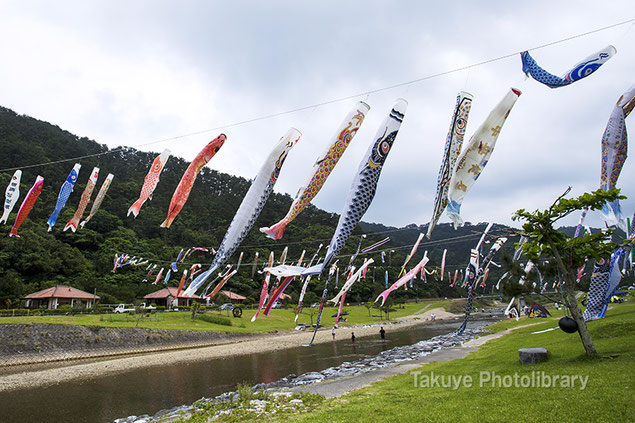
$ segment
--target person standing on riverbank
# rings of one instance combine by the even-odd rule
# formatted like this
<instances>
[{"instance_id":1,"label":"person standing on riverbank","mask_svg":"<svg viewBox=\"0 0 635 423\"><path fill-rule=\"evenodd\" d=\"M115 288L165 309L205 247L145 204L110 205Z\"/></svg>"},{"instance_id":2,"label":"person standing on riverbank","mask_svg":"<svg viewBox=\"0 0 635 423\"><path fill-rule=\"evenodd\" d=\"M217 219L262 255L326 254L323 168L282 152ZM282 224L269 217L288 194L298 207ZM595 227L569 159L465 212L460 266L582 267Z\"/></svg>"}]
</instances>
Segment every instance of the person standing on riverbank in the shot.
<instances>
[{"instance_id":1,"label":"person standing on riverbank","mask_svg":"<svg viewBox=\"0 0 635 423\"><path fill-rule=\"evenodd\" d=\"M335 332L335 327L333 327L332 330L332 339L335 340L335 336L336 330Z\"/></svg>"},{"instance_id":2,"label":"person standing on riverbank","mask_svg":"<svg viewBox=\"0 0 635 423\"><path fill-rule=\"evenodd\" d=\"M354 346L355 342L355 335L353 331L351 334L352 345L353 344Z\"/></svg>"},{"instance_id":3,"label":"person standing on riverbank","mask_svg":"<svg viewBox=\"0 0 635 423\"><path fill-rule=\"evenodd\" d=\"M380 335L382 341L385 341L385 331L383 327L384 326L381 326L379 331Z\"/></svg>"}]
</instances>

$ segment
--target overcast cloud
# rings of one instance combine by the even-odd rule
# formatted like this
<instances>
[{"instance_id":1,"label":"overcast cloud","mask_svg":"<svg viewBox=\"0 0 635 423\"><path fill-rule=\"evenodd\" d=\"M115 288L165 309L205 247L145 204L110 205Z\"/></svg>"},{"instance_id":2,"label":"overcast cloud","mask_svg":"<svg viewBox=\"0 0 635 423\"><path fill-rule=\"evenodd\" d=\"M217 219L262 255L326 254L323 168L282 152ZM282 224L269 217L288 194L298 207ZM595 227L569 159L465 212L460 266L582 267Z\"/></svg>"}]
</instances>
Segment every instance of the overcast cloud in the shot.
<instances>
[{"instance_id":1,"label":"overcast cloud","mask_svg":"<svg viewBox=\"0 0 635 423\"><path fill-rule=\"evenodd\" d=\"M208 167L252 179L270 149L291 125L304 134L290 154L276 186L276 191L294 194L348 110L360 99L372 106L367 119L313 204L339 214L345 201L353 175L379 125L399 96L410 102L399 136L385 165L375 199L363 220L399 226L429 222L443 146L457 92L464 90L475 95L465 140L512 86L523 92L502 130L493 157L465 199L461 213L466 221L510 223L513 212L519 208L533 209L546 207L571 184L575 195L598 187L600 175L600 140L615 101L633 84L635 29L628 24L531 52L540 64L558 75L586 56L612 43L619 52L596 73L570 86L553 90L523 77L519 55L471 69L385 91L259 121L149 145L145 144L378 89L488 60L633 18L631 2L559 2L547 1L521 2L497 1L444 4L415 1L330 1L312 2L290 1L0 1L1 105L113 147L124 145L157 152L169 147L175 155L191 160L209 139L224 131L229 139ZM635 175L632 159L627 161L618 184L630 199L623 203L623 211L629 215L635 210L635 190L629 183ZM600 225L598 217L590 217L590 224ZM577 215L566 222L574 225Z\"/></svg>"}]
</instances>

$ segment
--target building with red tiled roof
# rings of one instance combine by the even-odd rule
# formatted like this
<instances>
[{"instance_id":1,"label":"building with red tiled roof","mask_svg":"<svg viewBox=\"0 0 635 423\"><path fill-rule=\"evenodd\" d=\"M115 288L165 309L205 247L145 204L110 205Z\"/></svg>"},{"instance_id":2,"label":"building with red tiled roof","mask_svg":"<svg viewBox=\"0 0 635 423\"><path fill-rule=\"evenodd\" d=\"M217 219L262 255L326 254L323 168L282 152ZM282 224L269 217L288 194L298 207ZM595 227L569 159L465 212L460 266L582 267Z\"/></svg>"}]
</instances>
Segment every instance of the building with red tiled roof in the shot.
<instances>
[{"instance_id":1,"label":"building with red tiled roof","mask_svg":"<svg viewBox=\"0 0 635 423\"><path fill-rule=\"evenodd\" d=\"M61 306L66 305L74 306L78 304L90 308L100 297L78 289L67 286L58 285L54 287L48 288L28 295L24 298L26 301L25 308L37 308L44 306L50 309L56 309Z\"/></svg>"},{"instance_id":2,"label":"building with red tiled roof","mask_svg":"<svg viewBox=\"0 0 635 423\"><path fill-rule=\"evenodd\" d=\"M240 302L246 299L246 297L232 292L227 290L223 290L219 292L226 296L232 303L236 302Z\"/></svg>"},{"instance_id":3,"label":"building with red tiled roof","mask_svg":"<svg viewBox=\"0 0 635 423\"><path fill-rule=\"evenodd\" d=\"M201 300L201 297L196 295L190 296L185 296L182 290L175 302L174 300L179 289L175 287L167 287L144 296L144 299L148 302L154 303L158 306L163 306L167 307L176 306L191 306L194 300ZM172 302L168 306L168 301Z\"/></svg>"}]
</instances>

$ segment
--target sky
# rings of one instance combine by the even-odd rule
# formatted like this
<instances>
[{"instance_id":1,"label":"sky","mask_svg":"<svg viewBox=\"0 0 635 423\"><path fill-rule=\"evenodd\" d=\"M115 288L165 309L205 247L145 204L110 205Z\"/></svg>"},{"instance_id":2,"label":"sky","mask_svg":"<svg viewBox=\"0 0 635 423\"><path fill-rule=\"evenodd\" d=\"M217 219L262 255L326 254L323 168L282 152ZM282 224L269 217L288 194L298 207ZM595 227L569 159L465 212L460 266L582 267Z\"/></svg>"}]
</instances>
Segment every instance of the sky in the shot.
<instances>
[{"instance_id":1,"label":"sky","mask_svg":"<svg viewBox=\"0 0 635 423\"><path fill-rule=\"evenodd\" d=\"M157 153L166 148L190 162L205 144L222 132L229 138L207 167L252 180L272 147L291 126L304 134L290 153L274 190L294 195L312 171L314 161L328 145L348 111L361 99L371 106L364 123L313 203L330 212L341 213L360 160L398 97L409 101L405 119L380 177L375 199L362 220L396 226L427 223L431 216L444 143L458 91L467 91L474 95L465 141L512 86L523 91L503 128L489 163L464 200L461 216L467 221L512 224L514 210L547 208L570 185L574 196L598 188L600 177L600 140L615 102L635 81L635 27L630 23L531 51L532 56L548 71L559 75L584 58L610 44L619 52L591 76L559 90L547 88L522 74L519 52L634 18L631 1L561 3L550 1L518 2L323 1L317 2L283 1L20 1L0 0L0 82L0 105L50 123L113 148L123 145ZM621 204L626 215L635 212L635 165L628 159L617 184L629 198ZM602 224L596 213L586 219L594 227ZM433 76L488 61L482 65L438 76ZM576 225L577 214L562 223Z\"/></svg>"}]
</instances>

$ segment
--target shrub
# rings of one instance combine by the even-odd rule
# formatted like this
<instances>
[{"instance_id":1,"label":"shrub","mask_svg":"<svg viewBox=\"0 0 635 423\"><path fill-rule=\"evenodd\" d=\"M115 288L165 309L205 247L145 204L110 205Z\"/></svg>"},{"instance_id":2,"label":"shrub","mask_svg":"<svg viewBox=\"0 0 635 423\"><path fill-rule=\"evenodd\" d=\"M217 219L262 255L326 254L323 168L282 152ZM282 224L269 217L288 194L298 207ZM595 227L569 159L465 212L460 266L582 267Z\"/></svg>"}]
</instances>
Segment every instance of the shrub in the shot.
<instances>
[{"instance_id":1,"label":"shrub","mask_svg":"<svg viewBox=\"0 0 635 423\"><path fill-rule=\"evenodd\" d=\"M157 306L156 309L158 311L165 311L166 309L166 307L164 306Z\"/></svg>"},{"instance_id":2,"label":"shrub","mask_svg":"<svg viewBox=\"0 0 635 423\"><path fill-rule=\"evenodd\" d=\"M199 319L208 323L210 323L227 326L232 326L232 323L230 319L220 316L214 315L202 314L198 316L198 320Z\"/></svg>"},{"instance_id":3,"label":"shrub","mask_svg":"<svg viewBox=\"0 0 635 423\"><path fill-rule=\"evenodd\" d=\"M8 309L0 311L1 315L14 316L21 316L29 314L29 310L27 309Z\"/></svg>"}]
</instances>

